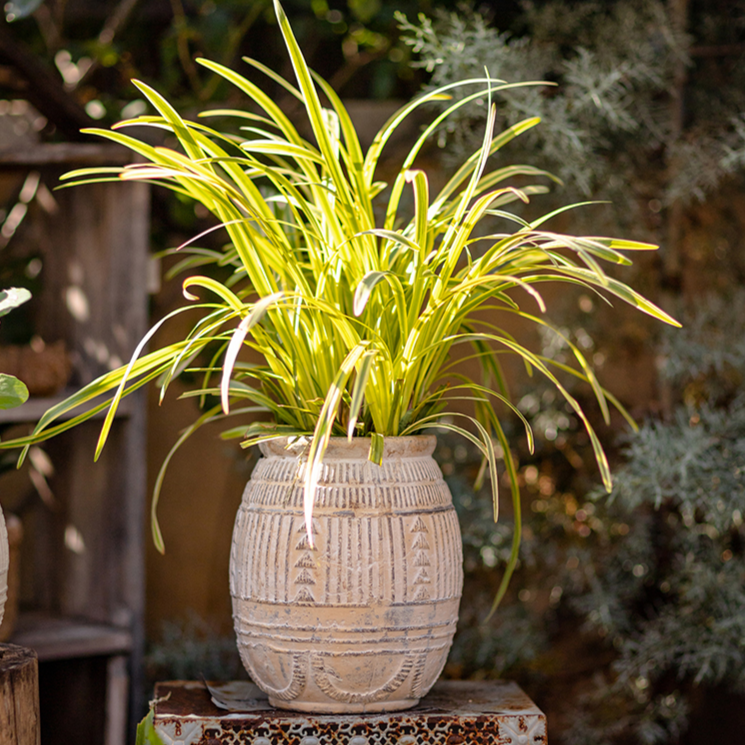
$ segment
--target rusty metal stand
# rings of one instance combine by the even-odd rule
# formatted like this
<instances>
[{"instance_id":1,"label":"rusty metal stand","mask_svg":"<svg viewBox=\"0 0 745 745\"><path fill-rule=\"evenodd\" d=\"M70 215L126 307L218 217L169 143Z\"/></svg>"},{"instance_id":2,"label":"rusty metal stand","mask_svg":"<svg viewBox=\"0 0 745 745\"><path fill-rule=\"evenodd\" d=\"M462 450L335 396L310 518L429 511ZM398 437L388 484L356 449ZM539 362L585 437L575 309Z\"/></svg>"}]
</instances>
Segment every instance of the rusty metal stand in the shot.
<instances>
[{"instance_id":1,"label":"rusty metal stand","mask_svg":"<svg viewBox=\"0 0 745 745\"><path fill-rule=\"evenodd\" d=\"M478 682L462 681L442 681L414 708L407 711L384 714L321 715L285 711L270 707L265 696L253 684L237 682L207 687L200 682L180 681L156 684L155 729L165 745L509 745L547 745L546 717L515 683L499 681Z\"/></svg>"}]
</instances>

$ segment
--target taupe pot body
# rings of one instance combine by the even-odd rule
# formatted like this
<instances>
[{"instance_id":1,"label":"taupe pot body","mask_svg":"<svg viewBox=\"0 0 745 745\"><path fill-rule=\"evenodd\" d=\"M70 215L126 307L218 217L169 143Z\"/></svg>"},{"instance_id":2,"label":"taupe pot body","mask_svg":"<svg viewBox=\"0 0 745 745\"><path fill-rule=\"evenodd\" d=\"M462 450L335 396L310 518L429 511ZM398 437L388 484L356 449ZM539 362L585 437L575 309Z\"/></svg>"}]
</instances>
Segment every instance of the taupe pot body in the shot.
<instances>
[{"instance_id":1,"label":"taupe pot body","mask_svg":"<svg viewBox=\"0 0 745 745\"><path fill-rule=\"evenodd\" d=\"M0 507L0 624L2 624L5 606L8 594L8 580L9 558L10 554L8 536L2 510Z\"/></svg>"},{"instance_id":2,"label":"taupe pot body","mask_svg":"<svg viewBox=\"0 0 745 745\"><path fill-rule=\"evenodd\" d=\"M230 575L234 622L242 661L253 681L268 694L270 703L277 707L323 713L398 711L415 705L428 691L442 671L455 631L463 581L460 530L448 488L432 455L435 437L386 438L382 467L367 461L369 440L332 439L324 460L315 502L313 522L314 547L308 542L303 514L303 482L307 441L294 443L288 450L284 439L262 444L263 454L246 488L234 527Z\"/></svg>"}]
</instances>

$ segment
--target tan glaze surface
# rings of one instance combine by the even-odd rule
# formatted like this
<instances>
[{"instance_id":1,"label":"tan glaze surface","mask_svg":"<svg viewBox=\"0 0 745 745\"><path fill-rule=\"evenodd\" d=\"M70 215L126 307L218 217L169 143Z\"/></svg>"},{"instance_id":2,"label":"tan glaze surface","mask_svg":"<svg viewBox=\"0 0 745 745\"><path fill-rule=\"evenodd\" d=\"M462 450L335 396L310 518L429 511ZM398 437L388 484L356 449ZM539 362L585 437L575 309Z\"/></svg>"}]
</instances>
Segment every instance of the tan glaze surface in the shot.
<instances>
[{"instance_id":1,"label":"tan glaze surface","mask_svg":"<svg viewBox=\"0 0 745 745\"><path fill-rule=\"evenodd\" d=\"M15 628L18 615L20 584L20 552L23 535L23 529L21 521L16 515L8 513L4 518L0 508L0 643L5 642L10 638ZM5 522L3 527L3 518Z\"/></svg>"},{"instance_id":2,"label":"tan glaze surface","mask_svg":"<svg viewBox=\"0 0 745 745\"><path fill-rule=\"evenodd\" d=\"M288 450L281 440L262 445L263 456L246 488L235 523L230 576L234 621L242 661L253 679L277 707L317 713L372 712L395 711L415 706L437 679L445 663L455 630L463 579L460 531L449 491L432 456L435 437L387 438L382 467L366 460L370 441L333 439L322 466L314 510L312 547L308 539L303 516L303 482L307 441L298 441Z\"/></svg>"},{"instance_id":3,"label":"tan glaze surface","mask_svg":"<svg viewBox=\"0 0 745 745\"><path fill-rule=\"evenodd\" d=\"M2 510L0 508L0 624L2 623L5 605L7 599L8 581L9 553L9 546L7 532Z\"/></svg>"}]
</instances>

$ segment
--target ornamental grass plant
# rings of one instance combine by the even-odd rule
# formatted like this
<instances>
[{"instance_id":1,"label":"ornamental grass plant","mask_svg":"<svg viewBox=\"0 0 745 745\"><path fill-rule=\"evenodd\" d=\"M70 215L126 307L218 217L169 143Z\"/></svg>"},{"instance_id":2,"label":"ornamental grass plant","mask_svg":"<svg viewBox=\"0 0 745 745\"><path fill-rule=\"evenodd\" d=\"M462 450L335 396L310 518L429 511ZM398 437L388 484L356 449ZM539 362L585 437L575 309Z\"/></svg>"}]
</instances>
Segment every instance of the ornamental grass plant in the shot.
<instances>
[{"instance_id":1,"label":"ornamental grass plant","mask_svg":"<svg viewBox=\"0 0 745 745\"><path fill-rule=\"evenodd\" d=\"M494 93L516 85L485 77L448 85L415 99L389 119L364 153L351 119L332 87L308 69L280 3L275 0L275 13L296 76L293 84L255 60L245 60L298 101L306 113L313 136L307 139L271 97L246 77L205 58L196 61L234 84L251 104L242 110L205 110L196 121L185 121L161 95L142 82L135 83L157 112L91 132L130 149L143 161L120 168L86 168L65 175L66 185L123 179L161 185L206 207L229 238L224 250L180 246L185 304L158 322L142 340L128 364L101 377L48 411L28 437L0 443L0 447L27 447L107 410L95 457L101 452L121 398L152 381L164 397L171 382L186 371L198 382L184 395L200 397L201 415L179 438L158 476L152 510L154 540L162 551L163 544L155 513L164 471L175 449L205 422L225 420L225 438L240 438L243 447L284 436L309 438L305 484L305 515L309 525L317 476L330 437L370 438L369 460L380 464L385 437L413 435L434 427L456 432L479 447L492 487L495 520L498 513L498 459L503 458L517 515L513 552L497 601L503 593L516 560L520 534L518 478L495 406L498 401L520 417L509 396L500 361L501 354L514 355L552 382L587 428L604 483L611 484L604 451L585 413L557 376L568 373L588 382L606 419L615 399L601 387L581 351L572 345L576 367L563 366L530 350L502 328L501 320L510 315L547 327L540 287L545 282L562 282L622 300L669 324L675 320L604 270L600 264L630 265L624 251L654 250L651 244L603 237L562 235L545 227L556 211L530 223L505 208L547 190L544 185L511 186L510 179L548 178L545 172L527 165L489 169L490 157L539 121L533 117L497 133ZM489 114L481 147L462 163L438 194L431 194L427 174L416 167L417 156L433 133L463 106L478 99L487 102ZM386 144L406 117L431 102L447 100L455 87L468 92L439 112L414 143L391 183L376 181L376 167ZM181 312L197 315L185 338L149 352L145 348L159 327ZM458 345L468 345L483 374L478 381L458 370L450 355ZM157 147L126 133L131 127L164 129L178 145ZM231 134L207 126L210 117L232 118L239 126ZM239 358L245 346L259 353L264 362L250 365ZM501 230L483 236L474 230L486 217ZM230 270L225 282L207 276L209 264ZM247 413L269 411L272 422L246 423ZM473 404L470 415L455 411L450 403L464 398ZM413 215L403 209L405 190L413 192Z\"/></svg>"}]
</instances>

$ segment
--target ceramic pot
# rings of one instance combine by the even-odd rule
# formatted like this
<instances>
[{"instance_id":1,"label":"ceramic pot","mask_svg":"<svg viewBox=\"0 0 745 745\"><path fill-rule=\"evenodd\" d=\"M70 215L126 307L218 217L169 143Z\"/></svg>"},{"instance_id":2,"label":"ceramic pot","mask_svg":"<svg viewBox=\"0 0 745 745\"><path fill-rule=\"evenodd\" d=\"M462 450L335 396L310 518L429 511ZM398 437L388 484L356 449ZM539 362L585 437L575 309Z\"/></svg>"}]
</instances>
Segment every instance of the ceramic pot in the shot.
<instances>
[{"instance_id":1,"label":"ceramic pot","mask_svg":"<svg viewBox=\"0 0 745 745\"><path fill-rule=\"evenodd\" d=\"M460 530L448 488L432 455L436 441L433 436L386 438L383 462L379 467L367 460L369 440L332 439L323 463L314 507L312 548L307 537L303 514L303 480L306 464L307 441L294 442L288 449L286 440L271 441L260 446L263 454L246 488L236 520L231 553L230 581L235 629L242 661L253 681L268 694L270 703L277 707L320 713L396 711L414 706L438 679L454 636L463 580Z\"/></svg>"},{"instance_id":2,"label":"ceramic pot","mask_svg":"<svg viewBox=\"0 0 745 745\"><path fill-rule=\"evenodd\" d=\"M21 522L17 516L9 513L3 517L1 508L0 511L0 643L6 642L12 634L18 614L18 601L20 578L19 568L20 556L20 546L23 535L23 530Z\"/></svg>"},{"instance_id":3,"label":"ceramic pot","mask_svg":"<svg viewBox=\"0 0 745 745\"><path fill-rule=\"evenodd\" d=\"M8 588L9 548L8 536L2 509L0 509L0 624L2 624L5 606L7 600Z\"/></svg>"}]
</instances>

